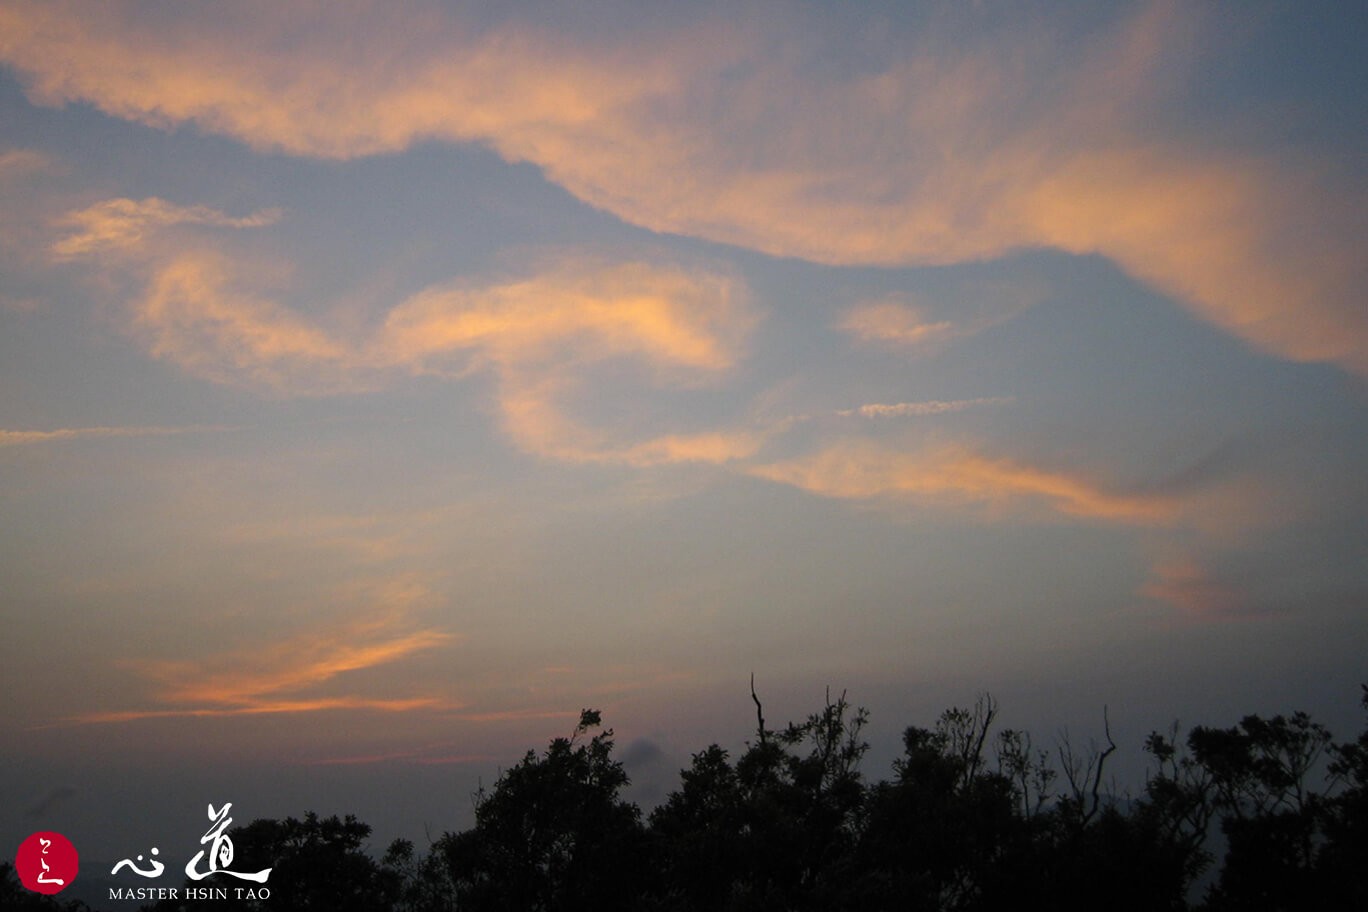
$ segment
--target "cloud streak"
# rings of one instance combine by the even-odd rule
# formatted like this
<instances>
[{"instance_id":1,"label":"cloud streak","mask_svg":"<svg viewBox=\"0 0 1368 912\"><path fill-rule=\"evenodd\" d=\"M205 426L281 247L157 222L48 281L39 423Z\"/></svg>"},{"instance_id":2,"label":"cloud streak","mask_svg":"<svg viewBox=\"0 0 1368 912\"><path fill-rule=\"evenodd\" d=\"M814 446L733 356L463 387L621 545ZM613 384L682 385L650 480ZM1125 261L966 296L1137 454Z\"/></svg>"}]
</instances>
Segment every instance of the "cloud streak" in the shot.
<instances>
[{"instance_id":1,"label":"cloud streak","mask_svg":"<svg viewBox=\"0 0 1368 912\"><path fill-rule=\"evenodd\" d=\"M152 684L159 708L94 712L66 719L68 723L109 723L158 718L231 716L310 712L345 709L402 712L424 709L454 709L461 704L435 697L379 698L353 694L335 695L315 692L321 687L333 683L351 673L390 664L452 642L452 635L436 629L402 631L402 609L391 608L372 618L362 619L332 630L315 630L263 647L238 650L203 661L145 661L130 664L142 678Z\"/></svg>"},{"instance_id":2,"label":"cloud streak","mask_svg":"<svg viewBox=\"0 0 1368 912\"><path fill-rule=\"evenodd\" d=\"M895 302L882 302L861 305L851 309L838 324L837 328L852 335L861 341L919 348L929 348L971 332L955 322L946 320L928 321L919 309Z\"/></svg>"},{"instance_id":3,"label":"cloud streak","mask_svg":"<svg viewBox=\"0 0 1368 912\"><path fill-rule=\"evenodd\" d=\"M976 408L1006 405L1015 401L1014 397L981 397L976 399L944 401L934 400L885 404L875 403L862 405L855 409L837 411L837 415L844 417L856 416L873 419L899 417L920 417L956 413Z\"/></svg>"},{"instance_id":4,"label":"cloud streak","mask_svg":"<svg viewBox=\"0 0 1368 912\"><path fill-rule=\"evenodd\" d=\"M1043 469L1006 458L990 458L962 445L907 450L860 437L837 441L812 454L752 468L751 474L825 497L865 501L888 500L935 506L977 506L1024 509L1037 505L1066 516L1144 526L1168 524L1178 517L1183 503L1171 497L1115 492L1088 478L1062 471Z\"/></svg>"},{"instance_id":5,"label":"cloud streak","mask_svg":"<svg viewBox=\"0 0 1368 912\"><path fill-rule=\"evenodd\" d=\"M148 236L168 227L185 224L233 228L248 228L261 227L277 222L283 213L277 209L263 210L246 217L235 218L206 206L179 206L158 198L138 200L119 198L99 202L85 209L69 213L59 222L71 232L52 246L51 251L56 258L66 260L113 250L135 250L141 247Z\"/></svg>"},{"instance_id":6,"label":"cloud streak","mask_svg":"<svg viewBox=\"0 0 1368 912\"><path fill-rule=\"evenodd\" d=\"M0 447L19 446L82 438L118 438L191 434L226 433L240 429L226 426L193 425L180 427L142 427L136 426L112 427L67 428L45 431L0 429Z\"/></svg>"}]
</instances>

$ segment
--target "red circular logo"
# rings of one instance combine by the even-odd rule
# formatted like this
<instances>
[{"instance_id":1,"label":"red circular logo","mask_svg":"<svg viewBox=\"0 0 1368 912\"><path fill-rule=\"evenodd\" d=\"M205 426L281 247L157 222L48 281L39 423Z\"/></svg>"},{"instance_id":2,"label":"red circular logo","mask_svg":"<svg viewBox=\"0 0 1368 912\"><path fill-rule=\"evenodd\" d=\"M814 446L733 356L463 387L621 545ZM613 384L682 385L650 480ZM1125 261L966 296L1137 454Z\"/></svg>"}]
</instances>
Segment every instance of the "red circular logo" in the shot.
<instances>
[{"instance_id":1,"label":"red circular logo","mask_svg":"<svg viewBox=\"0 0 1368 912\"><path fill-rule=\"evenodd\" d=\"M56 894L71 884L78 872L78 855L71 842L59 833L51 832L35 832L22 843L15 856L15 868L24 886L30 890L44 894Z\"/></svg>"}]
</instances>

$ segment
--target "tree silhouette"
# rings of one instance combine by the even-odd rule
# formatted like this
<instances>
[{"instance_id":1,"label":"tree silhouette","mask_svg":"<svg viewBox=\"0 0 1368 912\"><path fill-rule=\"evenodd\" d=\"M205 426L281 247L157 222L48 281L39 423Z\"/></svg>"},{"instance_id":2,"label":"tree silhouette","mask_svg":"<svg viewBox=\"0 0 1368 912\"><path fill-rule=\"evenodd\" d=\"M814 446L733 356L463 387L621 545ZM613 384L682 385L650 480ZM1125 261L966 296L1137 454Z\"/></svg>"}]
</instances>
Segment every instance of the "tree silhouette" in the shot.
<instances>
[{"instance_id":1,"label":"tree silhouette","mask_svg":"<svg viewBox=\"0 0 1368 912\"><path fill-rule=\"evenodd\" d=\"M694 756L691 769L682 772L682 787L650 816L662 873L663 904L668 908L697 909L835 908L836 895L848 889L843 872L857 837L865 792L858 767L868 747L860 735L868 717L863 710L852 710L843 695L803 722L775 732L765 726L762 707L757 696L757 737L733 768L726 752L716 745Z\"/></svg>"},{"instance_id":2,"label":"tree silhouette","mask_svg":"<svg viewBox=\"0 0 1368 912\"><path fill-rule=\"evenodd\" d=\"M258 819L245 826L231 828L228 832L234 847L232 870L250 871L272 868L267 884L266 897L234 901L234 908L256 910L290 910L294 912L374 912L394 907L401 895L402 876L397 870L376 862L364 849L371 827L352 816L320 818L310 811L302 820L290 817L284 820ZM183 889L177 899L165 899L152 906L153 912L197 912L222 909L222 900L188 897ZM186 887L225 886L259 887L216 874L200 882L186 881Z\"/></svg>"},{"instance_id":3,"label":"tree silhouette","mask_svg":"<svg viewBox=\"0 0 1368 912\"><path fill-rule=\"evenodd\" d=\"M563 910L625 908L643 891L640 879L646 872L646 841L638 807L619 798L619 792L629 781L620 762L611 759L613 730L604 730L586 742L581 737L600 725L600 713L585 709L571 737L554 739L540 758L532 751L499 778L491 792L479 794L474 829L444 836L433 849L444 859L460 910Z\"/></svg>"},{"instance_id":4,"label":"tree silhouette","mask_svg":"<svg viewBox=\"0 0 1368 912\"><path fill-rule=\"evenodd\" d=\"M234 871L273 867L269 896L234 904L238 908L386 912L637 910L660 912L783 910L974 912L1024 906L1066 910L1267 910L1368 908L1368 729L1354 742L1339 744L1308 715L1247 716L1230 728L1201 727L1150 734L1143 745L1154 764L1137 799L1104 788L1106 763L1118 749L1103 711L1104 741L1077 752L1064 735L1053 752L1036 746L1027 732L995 729L999 709L991 696L943 713L930 728L908 727L890 779L869 783L862 773L867 715L840 696L800 722L771 730L755 688L756 736L736 760L716 744L694 755L675 789L644 824L640 810L620 796L629 779L614 755L613 731L601 729L600 712L585 709L570 736L553 739L543 753L530 752L478 795L474 827L444 835L424 854L400 839L377 861L365 852L370 827L351 817L262 820L228 831L235 844ZM0 908L81 912L85 906L28 893L4 865ZM158 902L152 912L217 908L221 900L185 899ZM1191 905L1194 880L1217 860L1216 876L1199 904ZM1206 847L1212 827L1219 827L1229 846L1219 860Z\"/></svg>"},{"instance_id":5,"label":"tree silhouette","mask_svg":"<svg viewBox=\"0 0 1368 912\"><path fill-rule=\"evenodd\" d=\"M1335 746L1332 751L1334 758L1329 767L1331 774L1346 785L1341 795L1322 804L1325 841L1317 857L1317 874L1322 885L1325 908L1368 909L1368 807L1368 726L1356 741ZM1362 707L1368 712L1368 684L1362 689Z\"/></svg>"}]
</instances>

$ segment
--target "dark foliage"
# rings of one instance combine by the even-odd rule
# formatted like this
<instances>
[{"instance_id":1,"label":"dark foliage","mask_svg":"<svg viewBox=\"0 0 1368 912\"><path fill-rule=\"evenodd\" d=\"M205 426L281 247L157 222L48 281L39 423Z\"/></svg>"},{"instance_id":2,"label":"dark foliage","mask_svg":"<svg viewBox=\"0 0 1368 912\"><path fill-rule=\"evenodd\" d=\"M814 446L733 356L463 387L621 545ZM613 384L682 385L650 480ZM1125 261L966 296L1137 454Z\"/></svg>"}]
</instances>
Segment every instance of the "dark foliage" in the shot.
<instances>
[{"instance_id":1,"label":"dark foliage","mask_svg":"<svg viewBox=\"0 0 1368 912\"><path fill-rule=\"evenodd\" d=\"M31 891L24 887L12 863L0 861L0 910L7 912L90 912L90 907L83 902L75 900L62 901L58 896L49 896Z\"/></svg>"},{"instance_id":2,"label":"dark foliage","mask_svg":"<svg viewBox=\"0 0 1368 912\"><path fill-rule=\"evenodd\" d=\"M234 850L230 871L252 872L270 868L267 899L234 900L234 909L322 912L374 912L394 908L403 894L403 875L387 855L386 864L378 864L364 849L371 827L352 816L321 818L310 812L301 820L291 817L284 820L260 819L228 831ZM196 912L222 909L222 899L184 899L184 890L179 900L164 900L151 907L154 912ZM256 883L228 879L220 873L199 882L186 881L186 887L223 886L258 888ZM391 849L391 855L402 850L401 843Z\"/></svg>"},{"instance_id":3,"label":"dark foliage","mask_svg":"<svg viewBox=\"0 0 1368 912\"><path fill-rule=\"evenodd\" d=\"M862 775L866 714L839 697L800 723L776 731L767 727L756 695L756 737L736 759L716 744L694 755L676 790L643 821L639 808L620 797L628 776L613 755L613 732L599 728L599 712L585 710L575 730L505 771L490 790L478 793L474 827L439 838L425 855L399 840L378 863L364 851L369 828L353 818L262 820L232 830L238 871L272 867L271 897L248 908L440 912L492 910L656 910L662 912L773 910L910 910L970 912L1008 908L1151 910L1268 910L1368 908L1368 732L1343 745L1307 716L1246 717L1233 727L1151 733L1144 746L1154 765L1139 798L1120 798L1104 789L1106 763L1117 749L1104 715L1105 742L1078 751L1063 735L1053 751L1036 747L1026 732L995 729L997 703L983 695L971 709L949 709L929 728L909 727L890 779L870 783ZM23 890L7 867L0 893L3 908L80 911ZM1228 845L1220 860L1207 851L1207 836L1218 828ZM1192 885L1216 862L1203 896ZM183 902L158 904L157 912L199 908Z\"/></svg>"},{"instance_id":4,"label":"dark foliage","mask_svg":"<svg viewBox=\"0 0 1368 912\"><path fill-rule=\"evenodd\" d=\"M433 848L443 861L459 908L520 911L626 908L642 891L642 879L648 872L645 834L637 807L618 798L618 792L629 781L619 762L612 760L612 730L604 730L586 742L580 739L599 724L598 712L586 710L571 737L555 739L540 758L530 750L521 762L501 775L492 792L479 794L474 829L444 836Z\"/></svg>"}]
</instances>

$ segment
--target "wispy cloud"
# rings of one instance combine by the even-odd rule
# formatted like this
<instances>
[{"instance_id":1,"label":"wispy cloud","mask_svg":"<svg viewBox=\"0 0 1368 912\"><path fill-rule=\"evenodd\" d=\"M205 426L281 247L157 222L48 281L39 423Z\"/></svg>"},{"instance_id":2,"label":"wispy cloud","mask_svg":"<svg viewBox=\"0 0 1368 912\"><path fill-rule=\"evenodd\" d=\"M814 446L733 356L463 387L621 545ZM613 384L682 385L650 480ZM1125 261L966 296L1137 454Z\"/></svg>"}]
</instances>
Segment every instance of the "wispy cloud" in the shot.
<instances>
[{"instance_id":1,"label":"wispy cloud","mask_svg":"<svg viewBox=\"0 0 1368 912\"><path fill-rule=\"evenodd\" d=\"M241 429L227 426L194 425L178 427L143 427L139 426L68 428L45 431L27 430L0 430L0 447L25 445L81 438L113 438L232 432Z\"/></svg>"},{"instance_id":2,"label":"wispy cloud","mask_svg":"<svg viewBox=\"0 0 1368 912\"><path fill-rule=\"evenodd\" d=\"M874 403L862 405L855 409L841 410L835 414L844 417L858 416L866 418L917 417L956 413L975 408L1006 405L1015 401L1014 397L982 397L974 399L944 401L934 400L885 404Z\"/></svg>"},{"instance_id":3,"label":"wispy cloud","mask_svg":"<svg viewBox=\"0 0 1368 912\"><path fill-rule=\"evenodd\" d=\"M458 287L429 289L396 308L386 319L382 347L388 360L419 366L440 363L440 359L475 348L504 363L541 360L568 342L576 343L570 358L600 358L626 354L646 357L664 369L673 365L692 370L721 370L733 364L737 344L753 322L745 311L743 290L736 281L721 275L633 262L617 263L565 258L537 274L518 281L472 289Z\"/></svg>"},{"instance_id":4,"label":"wispy cloud","mask_svg":"<svg viewBox=\"0 0 1368 912\"><path fill-rule=\"evenodd\" d=\"M210 246L176 239L173 229L180 224L239 229L260 228L277 222L282 211L269 208L244 217L234 217L205 206L181 206L156 198L137 200L118 198L103 201L57 219L69 232L50 246L51 254L61 260L105 260L105 265L129 274L145 288L131 308L130 328L154 356L176 363L189 372L224 383L244 383L279 392L312 393L366 390L374 384L348 346L325 330L253 291L245 275L254 271Z\"/></svg>"},{"instance_id":5,"label":"wispy cloud","mask_svg":"<svg viewBox=\"0 0 1368 912\"><path fill-rule=\"evenodd\" d=\"M958 323L946 320L928 321L921 309L895 302L880 302L861 305L851 309L837 324L837 328L849 333L862 341L897 345L913 348L931 348L956 337L969 334L970 330Z\"/></svg>"},{"instance_id":6,"label":"wispy cloud","mask_svg":"<svg viewBox=\"0 0 1368 912\"><path fill-rule=\"evenodd\" d=\"M1185 556L1159 562L1153 567L1152 578L1140 591L1142 596L1165 602L1182 612L1194 617L1214 620L1227 619L1248 613L1248 595L1229 581L1218 578L1211 570L1193 557Z\"/></svg>"},{"instance_id":7,"label":"wispy cloud","mask_svg":"<svg viewBox=\"0 0 1368 912\"><path fill-rule=\"evenodd\" d=\"M26 149L7 149L0 152L0 183L19 178L44 169L50 166L50 162L47 156L35 151Z\"/></svg>"},{"instance_id":8,"label":"wispy cloud","mask_svg":"<svg viewBox=\"0 0 1368 912\"><path fill-rule=\"evenodd\" d=\"M366 388L369 380L353 351L342 341L283 306L243 289L235 267L226 257L212 253L182 254L156 269L142 297L136 302L131 329L144 340L152 356L174 362L189 372L218 382L247 384L280 392L310 393L348 391Z\"/></svg>"},{"instance_id":9,"label":"wispy cloud","mask_svg":"<svg viewBox=\"0 0 1368 912\"><path fill-rule=\"evenodd\" d=\"M417 594L402 587L393 594L398 602L340 627L311 631L272 644L240 649L202 661L136 661L127 664L153 687L154 708L91 712L65 720L72 723L106 723L170 717L207 717L309 712L348 709L402 712L423 709L454 709L461 704L439 697L376 697L363 695L319 693L319 688L345 680L346 674L393 663L451 642L453 635L437 629L406 630L405 603Z\"/></svg>"},{"instance_id":10,"label":"wispy cloud","mask_svg":"<svg viewBox=\"0 0 1368 912\"><path fill-rule=\"evenodd\" d=\"M672 433L644 440L581 425L570 418L561 404L576 395L586 366L607 362L637 363L646 369L645 383L690 387L721 377L736 363L743 341L756 320L741 283L718 273L635 262L611 263L561 258L539 273L515 282L479 287L432 288L403 303L389 314L373 350L375 360L417 372L464 371L486 367L497 376L499 406L505 429L521 447L540 456L567 462L616 462L640 465L681 461L722 462L748 455L758 446L759 434L708 430L697 433Z\"/></svg>"},{"instance_id":11,"label":"wispy cloud","mask_svg":"<svg viewBox=\"0 0 1368 912\"><path fill-rule=\"evenodd\" d=\"M449 702L436 698L421 698L386 700L350 697L288 700L284 699L261 700L245 706L156 710L137 710L96 712L70 717L64 722L79 724L114 723L152 719L185 717L196 718L315 712L330 710L365 710L391 712L404 712L422 709L441 709L449 707Z\"/></svg>"},{"instance_id":12,"label":"wispy cloud","mask_svg":"<svg viewBox=\"0 0 1368 912\"><path fill-rule=\"evenodd\" d=\"M854 500L894 499L930 505L1015 507L1028 510L1033 504L1067 516L1143 525L1164 524L1178 517L1182 502L1165 496L1136 495L1112 490L1089 478L1059 470L1048 470L1005 458L990 458L961 445L906 449L862 438L839 440L812 454L752 468L753 475L794 486L817 495Z\"/></svg>"},{"instance_id":13,"label":"wispy cloud","mask_svg":"<svg viewBox=\"0 0 1368 912\"><path fill-rule=\"evenodd\" d=\"M523 277L483 284L465 283L433 286L393 306L370 338L348 338L252 290L248 269L221 252L165 242L157 230L185 221L250 228L270 221L266 215L234 220L208 209L136 204L117 199L74 214L73 220L96 225L58 245L71 259L137 245L140 253L130 268L146 282L132 309L131 328L153 355L215 382L244 385L283 395L325 395L375 389L404 375L431 374L456 379L484 370L495 375L498 411L507 434L524 450L555 461L651 465L676 462L722 463L752 455L763 440L762 433L746 429L669 430L654 434L589 427L569 417L565 404L579 396L585 372L600 364L627 364L641 372L640 387L695 387L713 382L733 368L757 319L743 284L731 276L711 270L629 260L616 262L578 253L550 257Z\"/></svg>"},{"instance_id":14,"label":"wispy cloud","mask_svg":"<svg viewBox=\"0 0 1368 912\"><path fill-rule=\"evenodd\" d=\"M283 213L278 209L263 210L246 217L232 217L206 206L179 206L158 198L138 200L119 198L99 202L85 209L69 213L59 221L62 226L71 229L67 235L52 245L51 251L58 259L71 259L112 250L138 249L149 236L162 229L183 224L238 228L262 227L277 222Z\"/></svg>"},{"instance_id":15,"label":"wispy cloud","mask_svg":"<svg viewBox=\"0 0 1368 912\"><path fill-rule=\"evenodd\" d=\"M325 682L344 673L389 663L450 641L450 635L432 629L399 636L370 631L365 624L333 634L314 634L261 650L224 657L222 670L209 670L201 663L152 663L141 666L143 674L160 685L159 698L176 703L241 704L247 706L272 695L296 691Z\"/></svg>"}]
</instances>

